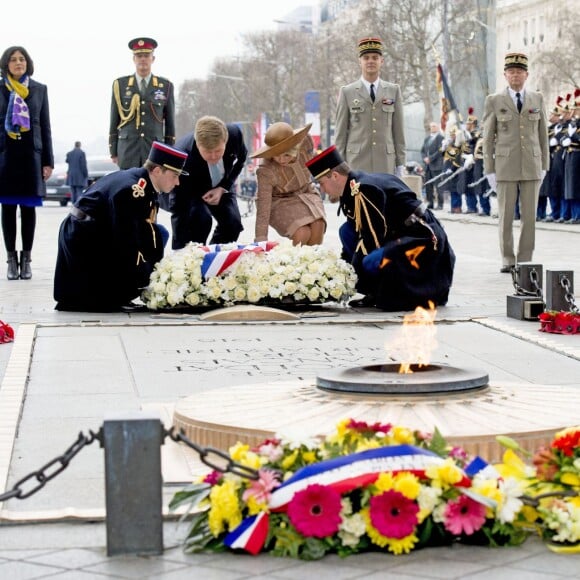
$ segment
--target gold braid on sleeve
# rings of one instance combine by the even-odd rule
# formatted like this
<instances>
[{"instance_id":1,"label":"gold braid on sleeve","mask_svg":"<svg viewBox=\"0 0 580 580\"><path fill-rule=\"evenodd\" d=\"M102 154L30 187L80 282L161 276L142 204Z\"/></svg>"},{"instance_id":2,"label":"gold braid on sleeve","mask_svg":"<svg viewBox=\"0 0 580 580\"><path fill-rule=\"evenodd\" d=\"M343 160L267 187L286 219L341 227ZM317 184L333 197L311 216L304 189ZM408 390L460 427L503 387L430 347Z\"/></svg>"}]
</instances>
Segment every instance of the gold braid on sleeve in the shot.
<instances>
[{"instance_id":1,"label":"gold braid on sleeve","mask_svg":"<svg viewBox=\"0 0 580 580\"><path fill-rule=\"evenodd\" d=\"M119 84L118 79L115 79L113 87L114 96L121 121L117 128L119 129L130 121L135 118L136 127L138 130L140 115L140 97L138 93L135 93L132 98L128 109L124 108L121 102Z\"/></svg>"}]
</instances>

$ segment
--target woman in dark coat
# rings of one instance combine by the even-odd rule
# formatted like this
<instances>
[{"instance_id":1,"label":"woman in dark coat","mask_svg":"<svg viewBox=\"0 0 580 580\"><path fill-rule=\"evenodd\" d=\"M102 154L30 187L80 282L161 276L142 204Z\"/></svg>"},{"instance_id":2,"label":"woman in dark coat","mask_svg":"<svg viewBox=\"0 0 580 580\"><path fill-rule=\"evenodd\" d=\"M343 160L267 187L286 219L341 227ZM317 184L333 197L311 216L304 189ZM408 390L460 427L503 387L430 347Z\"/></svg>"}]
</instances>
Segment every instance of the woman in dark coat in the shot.
<instances>
[{"instance_id":1,"label":"woman in dark coat","mask_svg":"<svg viewBox=\"0 0 580 580\"><path fill-rule=\"evenodd\" d=\"M22 46L12 46L5 50L0 59L1 84L0 90L0 196L2 229L8 260L7 278L11 280L18 279L30 279L32 275L30 264L36 221L36 207L42 205L42 198L45 194L45 180L51 176L54 165L47 87L33 80L34 64L27 51ZM20 205L22 248L19 261L16 253L17 213Z\"/></svg>"}]
</instances>

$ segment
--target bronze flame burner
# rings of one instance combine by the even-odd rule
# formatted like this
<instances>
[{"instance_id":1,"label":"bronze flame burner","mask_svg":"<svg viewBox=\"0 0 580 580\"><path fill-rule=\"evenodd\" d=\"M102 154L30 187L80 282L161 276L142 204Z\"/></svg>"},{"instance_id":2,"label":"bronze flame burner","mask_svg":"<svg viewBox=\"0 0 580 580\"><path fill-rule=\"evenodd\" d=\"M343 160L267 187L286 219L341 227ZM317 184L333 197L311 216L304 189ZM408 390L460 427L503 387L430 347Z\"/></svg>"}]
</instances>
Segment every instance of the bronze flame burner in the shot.
<instances>
[{"instance_id":1,"label":"bronze flame burner","mask_svg":"<svg viewBox=\"0 0 580 580\"><path fill-rule=\"evenodd\" d=\"M335 370L319 375L316 381L317 388L327 391L336 391L352 393L369 393L377 395L415 395L438 394L456 394L461 392L482 389L488 385L489 377L487 373L472 369L463 369L442 364L429 364L421 366L417 364L411 364L409 369L414 372L403 374L398 372L400 367L399 363L393 364L379 364Z\"/></svg>"}]
</instances>

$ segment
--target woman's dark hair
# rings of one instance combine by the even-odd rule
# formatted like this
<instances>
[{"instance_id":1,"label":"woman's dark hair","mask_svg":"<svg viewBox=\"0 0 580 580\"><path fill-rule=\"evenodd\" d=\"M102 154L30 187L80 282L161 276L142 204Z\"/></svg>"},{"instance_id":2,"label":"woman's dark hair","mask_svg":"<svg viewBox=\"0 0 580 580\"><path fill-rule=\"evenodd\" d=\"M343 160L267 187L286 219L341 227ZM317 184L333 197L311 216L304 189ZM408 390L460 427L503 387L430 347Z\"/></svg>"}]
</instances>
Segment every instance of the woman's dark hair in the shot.
<instances>
[{"instance_id":1,"label":"woman's dark hair","mask_svg":"<svg viewBox=\"0 0 580 580\"><path fill-rule=\"evenodd\" d=\"M21 46L11 46L5 50L0 59L0 72L3 78L7 78L9 72L8 65L9 61L12 56L16 51L20 51L22 53L26 60L27 65L26 69L26 73L28 76L32 76L34 72L34 65L32 60L27 50Z\"/></svg>"}]
</instances>

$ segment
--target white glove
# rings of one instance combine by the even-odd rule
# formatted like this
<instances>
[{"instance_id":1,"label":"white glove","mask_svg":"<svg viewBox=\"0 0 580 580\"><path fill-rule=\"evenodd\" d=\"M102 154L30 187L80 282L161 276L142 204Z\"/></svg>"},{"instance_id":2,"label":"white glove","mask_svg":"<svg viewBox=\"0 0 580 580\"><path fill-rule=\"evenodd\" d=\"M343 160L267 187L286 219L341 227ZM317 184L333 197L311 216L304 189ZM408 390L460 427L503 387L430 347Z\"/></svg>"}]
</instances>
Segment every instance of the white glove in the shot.
<instances>
[{"instance_id":1,"label":"white glove","mask_svg":"<svg viewBox=\"0 0 580 580\"><path fill-rule=\"evenodd\" d=\"M553 147L558 145L558 140L554 137L552 137L549 142L549 145Z\"/></svg>"},{"instance_id":2,"label":"white glove","mask_svg":"<svg viewBox=\"0 0 580 580\"><path fill-rule=\"evenodd\" d=\"M541 181L543 181L545 177L547 172L545 171L547 170L541 170Z\"/></svg>"},{"instance_id":3,"label":"white glove","mask_svg":"<svg viewBox=\"0 0 580 580\"><path fill-rule=\"evenodd\" d=\"M395 174L398 178L402 178L404 174L404 165L400 165L395 168Z\"/></svg>"},{"instance_id":4,"label":"white glove","mask_svg":"<svg viewBox=\"0 0 580 580\"><path fill-rule=\"evenodd\" d=\"M572 124L571 123L568 127L568 131L567 131L569 136L571 137L576 131L576 126Z\"/></svg>"},{"instance_id":5,"label":"white glove","mask_svg":"<svg viewBox=\"0 0 580 580\"><path fill-rule=\"evenodd\" d=\"M568 137L566 137L566 138L562 140L562 145L563 147L567 147L570 146L571 142L571 139Z\"/></svg>"},{"instance_id":6,"label":"white glove","mask_svg":"<svg viewBox=\"0 0 580 580\"><path fill-rule=\"evenodd\" d=\"M489 184L491 189L496 192L497 185L496 174L494 173L489 173L491 174L486 174L486 178Z\"/></svg>"},{"instance_id":7,"label":"white glove","mask_svg":"<svg viewBox=\"0 0 580 580\"><path fill-rule=\"evenodd\" d=\"M554 134L556 135L562 130L562 126L559 124L557 124L554 129Z\"/></svg>"},{"instance_id":8,"label":"white glove","mask_svg":"<svg viewBox=\"0 0 580 580\"><path fill-rule=\"evenodd\" d=\"M463 156L465 160L463 166L464 170L469 170L474 164L475 162L473 154L463 154Z\"/></svg>"}]
</instances>

